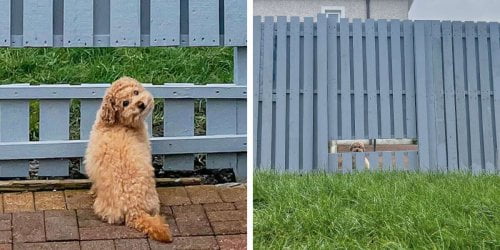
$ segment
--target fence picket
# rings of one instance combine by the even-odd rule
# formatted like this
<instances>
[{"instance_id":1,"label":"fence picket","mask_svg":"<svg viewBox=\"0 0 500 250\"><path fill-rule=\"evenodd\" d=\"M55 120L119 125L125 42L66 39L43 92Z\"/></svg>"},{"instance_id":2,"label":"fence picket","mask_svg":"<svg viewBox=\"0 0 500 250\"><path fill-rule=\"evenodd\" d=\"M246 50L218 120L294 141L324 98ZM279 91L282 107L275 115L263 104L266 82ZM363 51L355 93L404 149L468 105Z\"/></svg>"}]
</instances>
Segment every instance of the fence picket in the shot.
<instances>
[{"instance_id":1,"label":"fence picket","mask_svg":"<svg viewBox=\"0 0 500 250\"><path fill-rule=\"evenodd\" d=\"M403 103L403 86L402 72L401 43L401 24L399 20L390 20L390 32L391 36L390 40L391 44L391 64L393 99L393 104L394 138L404 138Z\"/></svg>"},{"instance_id":2,"label":"fence picket","mask_svg":"<svg viewBox=\"0 0 500 250\"><path fill-rule=\"evenodd\" d=\"M442 33L443 65L444 87L445 100L446 132L447 163L448 170L458 170L458 163L457 154L458 150L457 145L457 132L455 106L455 92L453 74L453 66L454 68L452 49L452 29L451 22L447 21L442 23Z\"/></svg>"},{"instance_id":3,"label":"fence picket","mask_svg":"<svg viewBox=\"0 0 500 250\"><path fill-rule=\"evenodd\" d=\"M341 122L341 139L352 139L352 128L351 121L352 117L351 102L351 80L350 53L350 47L349 28L349 24L348 19L341 19L340 24L340 71L341 79L340 83L341 87Z\"/></svg>"},{"instance_id":4,"label":"fence picket","mask_svg":"<svg viewBox=\"0 0 500 250\"><path fill-rule=\"evenodd\" d=\"M313 122L314 112L313 108L314 88L314 57L313 50L314 52L313 35L313 17L306 17L304 20L304 32L303 55L303 83L302 128L302 144L302 167L303 171L309 171L316 168L314 158L314 140L313 142L314 132L313 128L314 124Z\"/></svg>"},{"instance_id":5,"label":"fence picket","mask_svg":"<svg viewBox=\"0 0 500 250\"><path fill-rule=\"evenodd\" d=\"M328 25L327 26L328 31L327 40L328 38L327 47L327 54L328 58L327 65L327 77L328 87L327 85L328 93L328 134L329 132L328 140L337 140L339 137L339 121L337 118L339 113L337 108L332 107L339 107L338 99L338 78L339 74L338 69L338 62L337 64L338 57L337 42L338 38L337 33L337 19L333 18L327 18ZM336 161L333 166L337 166Z\"/></svg>"},{"instance_id":6,"label":"fence picket","mask_svg":"<svg viewBox=\"0 0 500 250\"><path fill-rule=\"evenodd\" d=\"M21 142L29 141L29 100L0 100L0 142ZM0 176L5 177L29 177L29 165L27 160L9 160L7 161L0 161Z\"/></svg>"},{"instance_id":7,"label":"fence picket","mask_svg":"<svg viewBox=\"0 0 500 250\"><path fill-rule=\"evenodd\" d=\"M365 153L363 152L364 153L356 152L358 153L354 153L356 161L356 171L360 172L365 170L365 163L364 159L365 157Z\"/></svg>"},{"instance_id":8,"label":"fence picket","mask_svg":"<svg viewBox=\"0 0 500 250\"><path fill-rule=\"evenodd\" d=\"M292 17L290 24L290 68L289 72L290 76L290 90L289 105L290 103L289 112L289 154L288 152L289 160L288 162L289 166L289 170L295 172L299 171L301 157L300 152L300 23L298 17Z\"/></svg>"},{"instance_id":9,"label":"fence picket","mask_svg":"<svg viewBox=\"0 0 500 250\"><path fill-rule=\"evenodd\" d=\"M287 78L286 74L287 48L286 44L287 40L287 26L286 17L278 17L277 26L277 32L276 36L277 41L276 50L276 107L275 118L276 124L274 149L275 157L274 165L276 170L280 171L284 171L286 166L286 119L287 115L286 108L286 94Z\"/></svg>"},{"instance_id":10,"label":"fence picket","mask_svg":"<svg viewBox=\"0 0 500 250\"><path fill-rule=\"evenodd\" d=\"M110 45L114 47L133 46L141 46L140 7L140 0L110 0Z\"/></svg>"},{"instance_id":11,"label":"fence picket","mask_svg":"<svg viewBox=\"0 0 500 250\"><path fill-rule=\"evenodd\" d=\"M272 94L273 90L273 61L274 49L273 51L274 43L274 23L272 18L266 17L264 22L263 45L263 56L262 89L262 133L261 131L262 138L260 146L261 146L261 167L269 169L272 167L272 140L273 136L272 134L273 130L272 126L273 114L273 98Z\"/></svg>"},{"instance_id":12,"label":"fence picket","mask_svg":"<svg viewBox=\"0 0 500 250\"><path fill-rule=\"evenodd\" d=\"M247 38L246 21L247 5L246 1L236 0L224 0L224 44L227 46L245 46Z\"/></svg>"},{"instance_id":13,"label":"fence picket","mask_svg":"<svg viewBox=\"0 0 500 250\"><path fill-rule=\"evenodd\" d=\"M180 0L150 0L150 41L151 45L155 46L159 46L180 45Z\"/></svg>"},{"instance_id":14,"label":"fence picket","mask_svg":"<svg viewBox=\"0 0 500 250\"><path fill-rule=\"evenodd\" d=\"M500 170L500 107L500 57L496 56L492 56L491 64L494 99L494 105L493 105L495 112L492 113L495 115L495 123L496 127L494 131L496 135L496 171L499 172ZM500 55L500 42L499 27L498 23L490 23L489 27L490 29L490 51L492 55Z\"/></svg>"},{"instance_id":15,"label":"fence picket","mask_svg":"<svg viewBox=\"0 0 500 250\"><path fill-rule=\"evenodd\" d=\"M166 99L164 103L164 136L168 137L183 136L194 136L194 101L189 99L172 100ZM191 154L181 155L165 156L163 169L167 170L194 170L194 156ZM210 154L208 158L212 158L214 156Z\"/></svg>"},{"instance_id":16,"label":"fence picket","mask_svg":"<svg viewBox=\"0 0 500 250\"><path fill-rule=\"evenodd\" d=\"M64 3L64 14L63 45L66 47L88 47L93 46L93 37L94 33L93 26L93 0L66 0Z\"/></svg>"},{"instance_id":17,"label":"fence picket","mask_svg":"<svg viewBox=\"0 0 500 250\"><path fill-rule=\"evenodd\" d=\"M327 109L328 105L327 66L328 62L327 52L327 20L325 15L318 15L317 32L317 57L316 55L317 61L316 63L317 67L316 73L317 85L317 101L316 105L317 109L316 122L315 130L317 131L316 148L317 153L313 158L317 158L316 167L320 170L326 170L328 163L328 113Z\"/></svg>"},{"instance_id":18,"label":"fence picket","mask_svg":"<svg viewBox=\"0 0 500 250\"><path fill-rule=\"evenodd\" d=\"M376 58L375 29L374 20L368 19L365 24L366 42L366 61L367 89L368 101L367 105L368 117L367 121L369 121L368 128L368 138L373 139L378 138L379 134L379 120L378 101L376 75L377 77L376 67L377 63Z\"/></svg>"},{"instance_id":19,"label":"fence picket","mask_svg":"<svg viewBox=\"0 0 500 250\"><path fill-rule=\"evenodd\" d=\"M406 19L403 23L403 32L404 36L403 40L404 44L404 79L405 83L404 87L405 89L406 107L404 111L406 116L406 136L409 138L417 138L416 125L416 114L415 87L415 79L414 50L413 43L414 45L413 34L413 22Z\"/></svg>"},{"instance_id":20,"label":"fence picket","mask_svg":"<svg viewBox=\"0 0 500 250\"><path fill-rule=\"evenodd\" d=\"M0 47L6 46L10 46L11 44L11 0L0 0L0 6L4 6L0 9Z\"/></svg>"},{"instance_id":21,"label":"fence picket","mask_svg":"<svg viewBox=\"0 0 500 250\"><path fill-rule=\"evenodd\" d=\"M429 148L427 102L426 72L426 57L425 53L415 53L415 71L416 99L417 125L419 148L419 170L423 171L427 171L430 169ZM414 26L414 44L415 48L414 51L426 51L425 40L425 30L424 21L415 21Z\"/></svg>"},{"instance_id":22,"label":"fence picket","mask_svg":"<svg viewBox=\"0 0 500 250\"><path fill-rule=\"evenodd\" d=\"M23 32L24 46L34 47L32 46L41 47L49 47L53 45L53 0L24 0L23 11Z\"/></svg>"},{"instance_id":23,"label":"fence picket","mask_svg":"<svg viewBox=\"0 0 500 250\"><path fill-rule=\"evenodd\" d=\"M481 94L480 105L482 122L482 148L484 163L483 161L484 170L489 173L494 173L495 169L494 135L492 130L493 126L492 109L491 111L492 104L490 94L491 90L490 85L491 81L490 76L490 72L489 51L487 38L489 34L487 24L484 22L477 23L478 33L478 53L479 83L480 89L479 93Z\"/></svg>"},{"instance_id":24,"label":"fence picket","mask_svg":"<svg viewBox=\"0 0 500 250\"><path fill-rule=\"evenodd\" d=\"M465 22L465 32L466 38L465 42L467 61L466 74L467 72L468 108L470 131L470 142L469 149L471 153L471 164L473 173L478 173L482 171L481 162L481 147L479 119L478 87L476 66L477 68L476 53L476 40L477 32L473 22Z\"/></svg>"},{"instance_id":25,"label":"fence picket","mask_svg":"<svg viewBox=\"0 0 500 250\"><path fill-rule=\"evenodd\" d=\"M393 167L393 165L392 152L382 152L383 161L382 169L386 171L389 171L394 170Z\"/></svg>"},{"instance_id":26,"label":"fence picket","mask_svg":"<svg viewBox=\"0 0 500 250\"><path fill-rule=\"evenodd\" d=\"M402 151L396 151L395 154L395 165L394 170L402 171L406 170L403 158L404 158L404 152Z\"/></svg>"},{"instance_id":27,"label":"fence picket","mask_svg":"<svg viewBox=\"0 0 500 250\"><path fill-rule=\"evenodd\" d=\"M444 90L443 75L442 50L443 52L442 44L441 23L438 21L432 21L432 32L431 36L432 50L433 74L432 82L434 87L433 91L435 99L435 115L436 137L436 149L435 153L436 157L437 170L443 172L447 171L446 134Z\"/></svg>"},{"instance_id":28,"label":"fence picket","mask_svg":"<svg viewBox=\"0 0 500 250\"><path fill-rule=\"evenodd\" d=\"M352 30L353 38L353 71L354 93L354 120L355 134L354 138L359 139L363 139L365 136L365 122L364 117L365 113L364 106L364 78L363 55L362 23L360 19L354 19L352 23L353 31Z\"/></svg>"},{"instance_id":29,"label":"fence picket","mask_svg":"<svg viewBox=\"0 0 500 250\"><path fill-rule=\"evenodd\" d=\"M70 100L40 100L40 121L39 125L40 141L61 140L69 140L69 112ZM69 176L69 161L64 159L50 159L48 160L40 160L38 174L40 176Z\"/></svg>"},{"instance_id":30,"label":"fence picket","mask_svg":"<svg viewBox=\"0 0 500 250\"><path fill-rule=\"evenodd\" d=\"M458 158L458 168L463 171L468 170L470 166L469 147L468 129L467 110L466 102L465 77L464 73L466 72L464 61L463 27L463 23L459 22L452 22L453 40L453 48L454 70L455 95L456 101L457 134Z\"/></svg>"},{"instance_id":31,"label":"fence picket","mask_svg":"<svg viewBox=\"0 0 500 250\"><path fill-rule=\"evenodd\" d=\"M219 46L219 1L217 0L189 0L189 13L197 13L195 14L189 14L189 44L193 46ZM211 22L207 22L208 19Z\"/></svg>"},{"instance_id":32,"label":"fence picket","mask_svg":"<svg viewBox=\"0 0 500 250\"><path fill-rule=\"evenodd\" d=\"M261 165L258 159L260 159L258 149L260 149L261 136L259 133L259 128L261 128L261 113L259 109L260 105L260 95L261 79L260 77L262 69L261 66L261 43L262 45L261 37L262 27L261 20L261 16L255 16L253 20L253 61L253 80L254 78L253 87L253 119L253 132L252 130L253 138L253 164L257 169Z\"/></svg>"},{"instance_id":33,"label":"fence picket","mask_svg":"<svg viewBox=\"0 0 500 250\"><path fill-rule=\"evenodd\" d=\"M379 165L379 152L369 152L368 155L370 166L370 171L374 172L375 171L380 170Z\"/></svg>"},{"instance_id":34,"label":"fence picket","mask_svg":"<svg viewBox=\"0 0 500 250\"><path fill-rule=\"evenodd\" d=\"M378 34L378 51L379 75L380 97L380 110L379 110L381 118L381 138L391 138L392 130L392 126L391 117L392 111L390 103L391 96L389 90L390 86L389 71L388 42L387 35L387 24L386 20L380 20L377 22Z\"/></svg>"},{"instance_id":35,"label":"fence picket","mask_svg":"<svg viewBox=\"0 0 500 250\"><path fill-rule=\"evenodd\" d=\"M342 172L345 173L351 173L353 171L352 166L352 159L353 153L343 153L342 156Z\"/></svg>"}]
</instances>

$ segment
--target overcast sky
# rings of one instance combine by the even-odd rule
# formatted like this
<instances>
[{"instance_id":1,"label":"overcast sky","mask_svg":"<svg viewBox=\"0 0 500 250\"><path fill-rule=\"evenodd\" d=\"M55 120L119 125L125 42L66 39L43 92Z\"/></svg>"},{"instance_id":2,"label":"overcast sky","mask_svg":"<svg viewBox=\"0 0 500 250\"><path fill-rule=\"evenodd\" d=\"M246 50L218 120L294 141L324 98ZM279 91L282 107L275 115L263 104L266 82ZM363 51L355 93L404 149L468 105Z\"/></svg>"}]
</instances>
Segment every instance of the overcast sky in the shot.
<instances>
[{"instance_id":1,"label":"overcast sky","mask_svg":"<svg viewBox=\"0 0 500 250\"><path fill-rule=\"evenodd\" d=\"M464 21L491 21L500 22L500 0L414 0L409 12L409 19L416 20L441 20Z\"/></svg>"}]
</instances>

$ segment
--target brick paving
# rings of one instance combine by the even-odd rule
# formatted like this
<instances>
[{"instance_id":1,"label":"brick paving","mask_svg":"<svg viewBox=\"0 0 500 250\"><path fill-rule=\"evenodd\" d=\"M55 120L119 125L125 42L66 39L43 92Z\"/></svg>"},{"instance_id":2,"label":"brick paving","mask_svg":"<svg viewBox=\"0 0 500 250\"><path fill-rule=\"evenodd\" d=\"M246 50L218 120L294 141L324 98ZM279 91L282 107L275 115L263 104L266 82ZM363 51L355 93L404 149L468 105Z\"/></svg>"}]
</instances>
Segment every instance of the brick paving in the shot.
<instances>
[{"instance_id":1,"label":"brick paving","mask_svg":"<svg viewBox=\"0 0 500 250\"><path fill-rule=\"evenodd\" d=\"M111 225L101 221L92 211L92 197L87 190L73 190L45 192L0 193L0 250L7 249L136 249L212 249L230 250L246 249L246 185L239 185L231 187L224 186L203 185L199 186L175 187L158 188L161 204L161 213L165 216L174 236L174 243L162 243L149 239L146 235L123 225Z\"/></svg>"}]
</instances>

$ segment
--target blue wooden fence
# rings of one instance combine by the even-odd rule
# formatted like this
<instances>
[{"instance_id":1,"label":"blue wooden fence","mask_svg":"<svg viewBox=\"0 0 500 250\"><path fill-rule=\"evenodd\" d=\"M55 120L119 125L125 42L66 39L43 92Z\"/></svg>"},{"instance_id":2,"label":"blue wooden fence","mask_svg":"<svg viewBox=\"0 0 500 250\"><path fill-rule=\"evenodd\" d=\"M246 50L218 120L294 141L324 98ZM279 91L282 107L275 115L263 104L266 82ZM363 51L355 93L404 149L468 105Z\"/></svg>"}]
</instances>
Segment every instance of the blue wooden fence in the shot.
<instances>
[{"instance_id":1,"label":"blue wooden fence","mask_svg":"<svg viewBox=\"0 0 500 250\"><path fill-rule=\"evenodd\" d=\"M279 171L311 171L316 170L349 172L364 170L364 157L370 161L371 170L390 169L434 171L500 172L500 56L498 23L469 22L390 20L337 20L318 15L316 22L307 17L301 22L298 17L254 17L254 118L255 137L254 141L255 165L262 169L275 169ZM367 139L388 139L393 138L418 138L418 151L352 153L329 153L329 142L336 140Z\"/></svg>"},{"instance_id":2,"label":"blue wooden fence","mask_svg":"<svg viewBox=\"0 0 500 250\"><path fill-rule=\"evenodd\" d=\"M153 154L166 154L164 168L172 170L194 170L194 153L207 153L207 168L233 168L239 178L246 177L246 0L192 0L188 1L172 0L0 0L0 47L134 47L157 46L234 46L234 82L230 84L211 84L202 86L189 83L181 84L147 85L147 89L158 99L164 99L164 137L152 137ZM0 177L27 177L29 168L27 160L40 159L38 176L68 176L68 159L83 157L89 133L104 92L109 84L49 85L10 84L0 86ZM29 141L29 100L40 100L40 141ZM80 99L80 140L69 140L69 106L72 99ZM194 136L194 104L196 99L206 99L206 136ZM148 120L151 132L151 116Z\"/></svg>"}]
</instances>

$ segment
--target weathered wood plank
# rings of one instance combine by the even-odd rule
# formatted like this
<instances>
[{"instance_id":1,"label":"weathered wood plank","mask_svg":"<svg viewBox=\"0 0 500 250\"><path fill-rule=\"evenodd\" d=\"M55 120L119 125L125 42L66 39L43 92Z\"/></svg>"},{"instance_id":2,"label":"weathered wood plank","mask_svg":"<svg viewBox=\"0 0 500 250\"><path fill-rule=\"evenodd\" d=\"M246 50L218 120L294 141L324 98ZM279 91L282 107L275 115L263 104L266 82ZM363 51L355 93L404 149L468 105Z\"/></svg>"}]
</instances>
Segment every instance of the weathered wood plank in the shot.
<instances>
[{"instance_id":1,"label":"weathered wood plank","mask_svg":"<svg viewBox=\"0 0 500 250\"><path fill-rule=\"evenodd\" d=\"M219 35L219 0L189 0L189 44L192 46L220 46Z\"/></svg>"},{"instance_id":2,"label":"weathered wood plank","mask_svg":"<svg viewBox=\"0 0 500 250\"><path fill-rule=\"evenodd\" d=\"M314 62L313 25L313 17L306 17L304 20L304 32L303 55L303 82L302 129L301 133L302 147L302 161L301 163L303 171L309 171L315 168L314 163L314 145L313 138L314 134L313 125L313 115L314 111L313 107L314 85Z\"/></svg>"},{"instance_id":3,"label":"weathered wood plank","mask_svg":"<svg viewBox=\"0 0 500 250\"><path fill-rule=\"evenodd\" d=\"M179 136L194 136L194 100L186 100L165 100L164 109L164 136L174 137ZM163 169L174 170L194 170L194 155L190 154L186 154L184 155L165 156Z\"/></svg>"},{"instance_id":4,"label":"weathered wood plank","mask_svg":"<svg viewBox=\"0 0 500 250\"><path fill-rule=\"evenodd\" d=\"M458 169L464 171L470 170L470 160L468 147L469 143L468 134L467 108L466 103L465 75L464 74L466 71L464 61L463 27L463 23L459 22L452 22L453 42L454 75L455 90L456 108L457 131L458 161Z\"/></svg>"},{"instance_id":5,"label":"weathered wood plank","mask_svg":"<svg viewBox=\"0 0 500 250\"><path fill-rule=\"evenodd\" d=\"M128 47L132 46L135 47L141 45L141 41L140 0L110 0L110 46L115 47Z\"/></svg>"},{"instance_id":6,"label":"weathered wood plank","mask_svg":"<svg viewBox=\"0 0 500 250\"><path fill-rule=\"evenodd\" d=\"M180 0L150 0L150 42L152 46L162 46L179 45L180 43L181 32L180 31Z\"/></svg>"},{"instance_id":7,"label":"weathered wood plank","mask_svg":"<svg viewBox=\"0 0 500 250\"><path fill-rule=\"evenodd\" d=\"M94 27L93 18L94 12L92 0L66 0L64 3L64 13L63 46L68 47L88 47L93 46L93 38L94 32L93 25Z\"/></svg>"},{"instance_id":8,"label":"weathered wood plank","mask_svg":"<svg viewBox=\"0 0 500 250\"><path fill-rule=\"evenodd\" d=\"M69 112L70 100L40 100L40 121L39 125L40 141L59 140L69 140ZM50 160L40 160L38 174L40 176L69 176L69 161L62 159L52 159Z\"/></svg>"},{"instance_id":9,"label":"weathered wood plank","mask_svg":"<svg viewBox=\"0 0 500 250\"><path fill-rule=\"evenodd\" d=\"M478 57L479 79L480 93L481 94L480 103L481 115L482 121L479 122L482 124L482 137L481 144L483 148L482 156L484 160L483 164L484 170L488 173L495 173L495 155L493 127L492 106L492 101L490 95L492 79L490 77L490 63L489 54L490 50L488 47L488 39L489 33L487 24L484 22L477 23L478 35ZM491 54L492 58L500 55Z\"/></svg>"},{"instance_id":10,"label":"weathered wood plank","mask_svg":"<svg viewBox=\"0 0 500 250\"><path fill-rule=\"evenodd\" d=\"M262 126L260 150L260 167L264 169L270 169L272 166L272 157L273 149L272 151L273 125L272 123L273 119L273 102L272 98L273 92L273 74L274 36L274 23L272 17L266 17L264 22L263 45L263 53L262 84L262 121L261 126Z\"/></svg>"},{"instance_id":11,"label":"weathered wood plank","mask_svg":"<svg viewBox=\"0 0 500 250\"><path fill-rule=\"evenodd\" d=\"M23 45L27 47L49 47L53 45L53 0L24 0L23 13L23 38L24 42Z\"/></svg>"},{"instance_id":12,"label":"weathered wood plank","mask_svg":"<svg viewBox=\"0 0 500 250\"><path fill-rule=\"evenodd\" d=\"M325 15L318 15L317 28L317 52L316 61L317 69L316 73L317 85L317 103L316 105L317 109L316 124L315 128L317 131L316 147L317 153L315 156L317 159L316 167L320 170L326 170L328 167L328 125L328 98L327 67L328 63L327 46L328 42L327 38L327 21Z\"/></svg>"},{"instance_id":13,"label":"weathered wood plank","mask_svg":"<svg viewBox=\"0 0 500 250\"><path fill-rule=\"evenodd\" d=\"M286 164L286 126L287 108L286 106L287 96L286 92L287 82L286 68L287 64L287 26L286 17L280 16L277 21L276 46L276 93L275 97L276 101L276 110L275 115L276 127L274 135L275 137L274 149L275 154L274 159L274 166L276 170L281 172L285 170Z\"/></svg>"}]
</instances>

